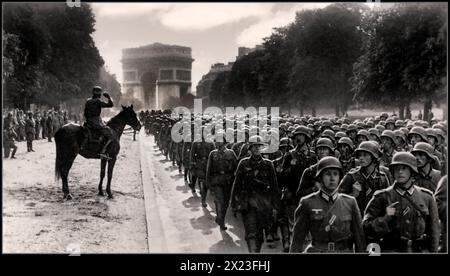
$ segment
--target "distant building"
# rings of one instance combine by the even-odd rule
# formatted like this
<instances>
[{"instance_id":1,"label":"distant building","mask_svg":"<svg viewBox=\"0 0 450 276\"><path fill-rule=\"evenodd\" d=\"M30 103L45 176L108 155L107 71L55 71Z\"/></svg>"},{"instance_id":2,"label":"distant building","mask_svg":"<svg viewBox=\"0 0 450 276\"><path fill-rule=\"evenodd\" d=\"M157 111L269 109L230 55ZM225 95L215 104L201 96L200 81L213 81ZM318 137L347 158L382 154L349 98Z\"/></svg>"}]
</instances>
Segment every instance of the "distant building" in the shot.
<instances>
[{"instance_id":1,"label":"distant building","mask_svg":"<svg viewBox=\"0 0 450 276\"><path fill-rule=\"evenodd\" d=\"M174 107L180 104L185 96L191 92L191 77L192 63L191 48L182 46L156 43L135 48L122 49L123 85L124 92L132 93L134 97L141 100L145 109L165 109Z\"/></svg>"},{"instance_id":2,"label":"distant building","mask_svg":"<svg viewBox=\"0 0 450 276\"><path fill-rule=\"evenodd\" d=\"M213 64L207 74L203 75L202 79L199 82L196 88L196 97L203 99L203 103L208 106L209 102L209 97L212 90L212 84L216 78L219 73L227 71L231 71L233 66L234 62L229 62L228 64L220 63ZM236 58L236 60L254 51L264 49L262 45L257 45L253 48L243 47L238 47L238 55Z\"/></svg>"},{"instance_id":3,"label":"distant building","mask_svg":"<svg viewBox=\"0 0 450 276\"><path fill-rule=\"evenodd\" d=\"M197 95L197 98L201 98L203 99L205 104L208 104L209 97L211 90L212 84L216 78L218 74L222 72L231 71L234 62L229 62L229 63L225 65L224 63L217 63L212 65L210 71L202 77L202 78L199 82L196 88Z\"/></svg>"}]
</instances>

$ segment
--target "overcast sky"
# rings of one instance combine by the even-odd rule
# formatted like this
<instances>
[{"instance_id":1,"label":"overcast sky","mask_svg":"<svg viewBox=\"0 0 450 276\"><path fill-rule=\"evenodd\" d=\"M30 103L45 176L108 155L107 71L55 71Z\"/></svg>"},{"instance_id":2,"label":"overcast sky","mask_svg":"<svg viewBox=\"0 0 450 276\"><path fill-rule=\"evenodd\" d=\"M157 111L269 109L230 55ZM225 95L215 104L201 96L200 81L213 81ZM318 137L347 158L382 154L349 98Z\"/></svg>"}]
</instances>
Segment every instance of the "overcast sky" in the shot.
<instances>
[{"instance_id":1,"label":"overcast sky","mask_svg":"<svg viewBox=\"0 0 450 276\"><path fill-rule=\"evenodd\" d=\"M110 72L116 74L118 80L122 83L121 50L124 48L141 46L157 42L191 47L194 60L192 67L192 90L196 91L196 86L201 77L209 71L211 65L218 62L227 63L234 60L237 55L239 46L253 47L257 44L261 44L263 38L271 34L272 28L284 26L295 20L295 12L302 9L321 8L327 6L327 3L93 3L92 7L96 17L96 30L93 36L96 44L100 51Z\"/></svg>"}]
</instances>

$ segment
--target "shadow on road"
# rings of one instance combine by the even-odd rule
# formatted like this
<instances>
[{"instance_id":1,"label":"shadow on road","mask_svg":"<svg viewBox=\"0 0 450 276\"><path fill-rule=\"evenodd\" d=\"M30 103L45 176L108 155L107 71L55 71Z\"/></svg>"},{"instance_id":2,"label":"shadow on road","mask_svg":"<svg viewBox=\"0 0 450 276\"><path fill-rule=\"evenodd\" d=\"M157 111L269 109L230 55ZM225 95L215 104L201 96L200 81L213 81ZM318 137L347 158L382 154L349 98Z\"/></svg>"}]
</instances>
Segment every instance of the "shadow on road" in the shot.
<instances>
[{"instance_id":1,"label":"shadow on road","mask_svg":"<svg viewBox=\"0 0 450 276\"><path fill-rule=\"evenodd\" d=\"M222 240L214 244L209 248L209 252L212 253L222 253L226 252L233 253L246 253L246 248L243 248L241 243L239 242L242 240L239 240L235 243L232 238L227 232L221 230Z\"/></svg>"},{"instance_id":2,"label":"shadow on road","mask_svg":"<svg viewBox=\"0 0 450 276\"><path fill-rule=\"evenodd\" d=\"M215 217L211 215L208 209L204 208L202 208L204 215L200 217L190 219L191 224L194 229L198 229L202 231L202 234L207 235L213 234L212 233L212 229L218 227L214 220Z\"/></svg>"}]
</instances>

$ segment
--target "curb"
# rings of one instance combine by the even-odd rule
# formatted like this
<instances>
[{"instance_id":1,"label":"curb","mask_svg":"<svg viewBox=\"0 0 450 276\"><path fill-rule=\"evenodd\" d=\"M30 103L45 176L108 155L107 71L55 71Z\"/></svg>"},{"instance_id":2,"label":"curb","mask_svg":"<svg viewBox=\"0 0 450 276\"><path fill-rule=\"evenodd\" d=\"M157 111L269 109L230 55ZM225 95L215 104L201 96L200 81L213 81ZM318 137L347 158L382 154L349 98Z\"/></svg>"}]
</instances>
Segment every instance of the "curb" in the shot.
<instances>
[{"instance_id":1,"label":"curb","mask_svg":"<svg viewBox=\"0 0 450 276\"><path fill-rule=\"evenodd\" d=\"M145 154L145 150L142 139L146 137L142 131L139 137L140 155L141 173L144 196L144 201L146 218L148 247L149 253L168 253L167 242L167 237L166 237L158 206L158 199L152 181L148 160Z\"/></svg>"}]
</instances>

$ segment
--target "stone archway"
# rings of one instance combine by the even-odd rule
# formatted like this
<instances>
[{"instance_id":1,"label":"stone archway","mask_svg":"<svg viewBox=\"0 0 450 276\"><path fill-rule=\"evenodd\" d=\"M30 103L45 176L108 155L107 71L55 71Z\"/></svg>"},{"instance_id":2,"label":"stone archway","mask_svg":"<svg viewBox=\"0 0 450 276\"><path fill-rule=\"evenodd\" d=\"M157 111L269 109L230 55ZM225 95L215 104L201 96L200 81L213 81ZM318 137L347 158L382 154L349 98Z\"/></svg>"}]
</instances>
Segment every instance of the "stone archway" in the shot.
<instances>
[{"instance_id":1,"label":"stone archway","mask_svg":"<svg viewBox=\"0 0 450 276\"><path fill-rule=\"evenodd\" d=\"M151 72L146 72L141 76L140 81L142 87L144 99L144 104L145 108L155 108L156 104L156 89L157 75Z\"/></svg>"}]
</instances>

